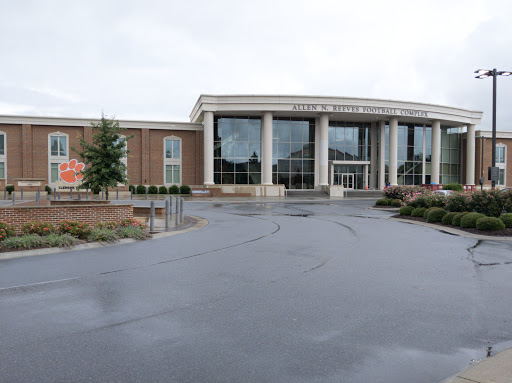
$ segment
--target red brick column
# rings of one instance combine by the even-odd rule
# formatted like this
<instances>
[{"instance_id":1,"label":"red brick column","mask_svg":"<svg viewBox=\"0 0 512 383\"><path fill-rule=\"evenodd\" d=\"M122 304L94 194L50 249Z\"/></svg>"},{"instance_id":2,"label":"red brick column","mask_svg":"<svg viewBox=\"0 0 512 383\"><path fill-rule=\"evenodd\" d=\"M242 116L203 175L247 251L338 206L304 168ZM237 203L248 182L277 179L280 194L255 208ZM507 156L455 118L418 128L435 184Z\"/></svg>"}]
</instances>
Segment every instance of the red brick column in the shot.
<instances>
[{"instance_id":1,"label":"red brick column","mask_svg":"<svg viewBox=\"0 0 512 383\"><path fill-rule=\"evenodd\" d=\"M22 143L23 147L22 166L22 178L33 178L33 149L32 130L32 126L27 124L22 124Z\"/></svg>"}]
</instances>

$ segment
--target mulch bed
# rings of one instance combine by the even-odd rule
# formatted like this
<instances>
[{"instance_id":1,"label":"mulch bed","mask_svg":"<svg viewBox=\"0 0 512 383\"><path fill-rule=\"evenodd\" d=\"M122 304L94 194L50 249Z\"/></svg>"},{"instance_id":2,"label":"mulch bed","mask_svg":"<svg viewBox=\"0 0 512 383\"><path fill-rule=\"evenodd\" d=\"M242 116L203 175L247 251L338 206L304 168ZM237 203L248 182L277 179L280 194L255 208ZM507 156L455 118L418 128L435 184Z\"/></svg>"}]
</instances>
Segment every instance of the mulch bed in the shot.
<instances>
[{"instance_id":1,"label":"mulch bed","mask_svg":"<svg viewBox=\"0 0 512 383\"><path fill-rule=\"evenodd\" d=\"M431 223L431 224L446 228L452 228L474 234L491 236L502 237L512 237L512 228L507 228L500 230L479 230L475 228L464 228L456 226L449 225L445 225L441 223ZM417 221L428 223L426 219L421 217L415 217L404 215L397 214L391 217L394 218L398 218L406 220Z\"/></svg>"}]
</instances>

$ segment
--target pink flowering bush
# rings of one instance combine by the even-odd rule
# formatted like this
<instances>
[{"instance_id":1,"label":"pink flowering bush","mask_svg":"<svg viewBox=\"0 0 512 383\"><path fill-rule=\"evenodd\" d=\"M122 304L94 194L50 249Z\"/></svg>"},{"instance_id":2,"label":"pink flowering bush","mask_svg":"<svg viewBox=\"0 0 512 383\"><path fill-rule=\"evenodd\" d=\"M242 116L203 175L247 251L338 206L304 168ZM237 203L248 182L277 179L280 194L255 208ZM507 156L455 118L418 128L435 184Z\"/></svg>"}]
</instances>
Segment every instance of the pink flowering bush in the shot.
<instances>
[{"instance_id":1,"label":"pink flowering bush","mask_svg":"<svg viewBox=\"0 0 512 383\"><path fill-rule=\"evenodd\" d=\"M35 221L23 225L22 228L23 233L28 234L36 234L42 236L44 236L55 233L57 230L53 224L46 222Z\"/></svg>"},{"instance_id":2,"label":"pink flowering bush","mask_svg":"<svg viewBox=\"0 0 512 383\"><path fill-rule=\"evenodd\" d=\"M89 236L91 232L91 228L87 223L83 223L74 221L67 220L59 221L58 228L58 232L61 234L69 234L74 237L81 239L85 239Z\"/></svg>"},{"instance_id":3,"label":"pink flowering bush","mask_svg":"<svg viewBox=\"0 0 512 383\"><path fill-rule=\"evenodd\" d=\"M134 227L145 228L146 226L146 225L132 218L130 219L126 219L122 220L119 224L120 227Z\"/></svg>"},{"instance_id":4,"label":"pink flowering bush","mask_svg":"<svg viewBox=\"0 0 512 383\"><path fill-rule=\"evenodd\" d=\"M3 221L0 221L0 241L2 241L9 237L11 237L15 236L15 232L12 226Z\"/></svg>"},{"instance_id":5,"label":"pink flowering bush","mask_svg":"<svg viewBox=\"0 0 512 383\"><path fill-rule=\"evenodd\" d=\"M386 198L393 199L398 199L403 201L407 198L418 193L423 193L427 190L420 186L403 186L391 186L384 189L384 194Z\"/></svg>"},{"instance_id":6,"label":"pink flowering bush","mask_svg":"<svg viewBox=\"0 0 512 383\"><path fill-rule=\"evenodd\" d=\"M494 190L484 190L473 193L471 205L472 210L478 213L484 214L489 217L499 217L503 212L506 201L506 194L496 189Z\"/></svg>"},{"instance_id":7,"label":"pink flowering bush","mask_svg":"<svg viewBox=\"0 0 512 383\"><path fill-rule=\"evenodd\" d=\"M473 197L474 193L470 191L462 192L453 193L446 198L446 209L452 212L466 212L472 210Z\"/></svg>"}]
</instances>

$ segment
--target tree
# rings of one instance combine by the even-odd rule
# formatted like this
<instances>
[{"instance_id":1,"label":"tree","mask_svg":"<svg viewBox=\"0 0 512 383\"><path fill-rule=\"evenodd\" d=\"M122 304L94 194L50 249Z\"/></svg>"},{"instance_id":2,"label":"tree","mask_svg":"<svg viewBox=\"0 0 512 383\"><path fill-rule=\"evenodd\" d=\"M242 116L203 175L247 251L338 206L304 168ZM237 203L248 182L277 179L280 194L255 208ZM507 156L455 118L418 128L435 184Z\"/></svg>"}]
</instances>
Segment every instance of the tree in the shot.
<instances>
[{"instance_id":1,"label":"tree","mask_svg":"<svg viewBox=\"0 0 512 383\"><path fill-rule=\"evenodd\" d=\"M126 129L120 128L119 122L108 118L102 113L101 122L91 124L95 132L92 137L92 143L87 142L79 135L80 144L84 149L80 151L72 147L73 151L82 157L86 169L82 171L83 177L81 187L96 190L102 187L106 189L106 198L108 201L108 187L114 188L119 184L128 184L127 168L122 159L129 153L126 149L126 143L132 136L121 137L121 135Z\"/></svg>"}]
</instances>

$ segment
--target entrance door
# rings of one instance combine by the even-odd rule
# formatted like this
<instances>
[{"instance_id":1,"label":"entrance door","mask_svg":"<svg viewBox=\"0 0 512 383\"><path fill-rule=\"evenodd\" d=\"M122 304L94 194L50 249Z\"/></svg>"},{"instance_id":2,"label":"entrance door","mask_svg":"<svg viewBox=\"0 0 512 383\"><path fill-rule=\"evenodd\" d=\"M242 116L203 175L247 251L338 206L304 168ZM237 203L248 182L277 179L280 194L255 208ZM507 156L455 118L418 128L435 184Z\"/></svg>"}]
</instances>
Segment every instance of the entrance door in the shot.
<instances>
[{"instance_id":1,"label":"entrance door","mask_svg":"<svg viewBox=\"0 0 512 383\"><path fill-rule=\"evenodd\" d=\"M347 189L354 189L354 174L341 174L342 182L341 184Z\"/></svg>"}]
</instances>

